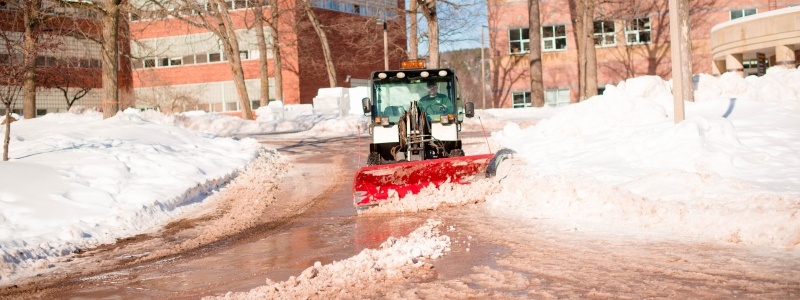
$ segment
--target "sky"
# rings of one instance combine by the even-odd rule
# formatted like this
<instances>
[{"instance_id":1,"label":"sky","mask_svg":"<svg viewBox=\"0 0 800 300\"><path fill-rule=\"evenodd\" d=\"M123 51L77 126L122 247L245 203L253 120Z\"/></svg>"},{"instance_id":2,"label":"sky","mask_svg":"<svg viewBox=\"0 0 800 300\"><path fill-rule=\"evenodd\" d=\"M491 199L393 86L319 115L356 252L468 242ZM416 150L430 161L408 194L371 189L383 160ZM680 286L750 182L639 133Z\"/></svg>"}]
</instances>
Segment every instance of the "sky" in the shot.
<instances>
[{"instance_id":1,"label":"sky","mask_svg":"<svg viewBox=\"0 0 800 300\"><path fill-rule=\"evenodd\" d=\"M686 119L675 125L670 83L654 76L637 77L606 87L604 94L567 107L481 110L463 126L468 131L487 130L487 138L470 138L467 156L510 148L518 153L503 164L496 178L480 180L470 185L447 185L383 204L369 211L375 213L419 210L461 199L461 205L481 205L494 215L514 218L522 227L534 219L591 232L628 233L636 235L799 251L800 247L800 69L770 68L765 76L742 78L732 73L716 77L701 74L693 102L685 103ZM286 158L249 137L230 137L291 131L298 136L357 136L368 120L360 114L337 118L298 112L291 119L276 121L263 118L251 121L200 112L169 116L156 112L128 110L104 121L96 111L78 108L68 113L52 114L12 123L9 161L0 164L0 285L40 273L73 251L160 229L164 225L202 206L205 199L261 157L269 156L268 164L281 164ZM326 265L309 266L308 273L325 274L358 273L359 265L381 263L389 269L418 264L417 258L435 258L445 254L449 239L428 223L414 234L390 241L379 249L369 249L350 259ZM287 282L269 283L252 294L261 295L275 285L296 286Z\"/></svg>"}]
</instances>

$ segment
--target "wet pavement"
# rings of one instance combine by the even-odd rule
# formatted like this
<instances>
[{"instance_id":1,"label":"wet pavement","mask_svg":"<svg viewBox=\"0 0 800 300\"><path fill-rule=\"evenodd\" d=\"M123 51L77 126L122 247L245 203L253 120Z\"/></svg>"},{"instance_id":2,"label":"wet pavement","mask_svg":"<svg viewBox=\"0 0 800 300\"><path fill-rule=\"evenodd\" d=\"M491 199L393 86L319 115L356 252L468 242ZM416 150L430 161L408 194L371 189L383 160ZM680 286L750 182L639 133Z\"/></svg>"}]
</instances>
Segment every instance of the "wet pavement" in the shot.
<instances>
[{"instance_id":1,"label":"wet pavement","mask_svg":"<svg viewBox=\"0 0 800 300\"><path fill-rule=\"evenodd\" d=\"M254 228L249 235L215 244L200 250L198 254L184 255L133 267L83 278L80 286L63 289L56 295L60 299L120 299L147 298L194 299L200 296L220 295L230 291L246 291L263 284L266 278L276 281L282 281L297 275L318 261L324 264L354 256L366 248L376 248L390 236L403 237L425 222L425 215L358 216L352 203L351 178L359 166L358 161L347 154L356 142L356 137L331 139L273 140L269 141L283 154L301 156L298 162L317 163L326 163L337 157L341 159L344 169L340 178L326 178L337 181L332 192L320 198L303 213L278 226L261 230ZM292 191L286 191L281 197L292 197ZM277 201L292 201L290 198Z\"/></svg>"}]
</instances>

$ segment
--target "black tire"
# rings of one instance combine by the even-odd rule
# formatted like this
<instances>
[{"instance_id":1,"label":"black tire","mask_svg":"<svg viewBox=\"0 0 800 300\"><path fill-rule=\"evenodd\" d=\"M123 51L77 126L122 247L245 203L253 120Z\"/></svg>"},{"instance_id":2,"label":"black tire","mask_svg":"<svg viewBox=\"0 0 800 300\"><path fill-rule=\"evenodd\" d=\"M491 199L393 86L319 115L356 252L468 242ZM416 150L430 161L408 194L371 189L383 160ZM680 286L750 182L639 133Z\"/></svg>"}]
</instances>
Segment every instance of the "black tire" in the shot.
<instances>
[{"instance_id":1,"label":"black tire","mask_svg":"<svg viewBox=\"0 0 800 300\"><path fill-rule=\"evenodd\" d=\"M452 149L449 154L449 157L461 157L466 155L462 149Z\"/></svg>"},{"instance_id":2,"label":"black tire","mask_svg":"<svg viewBox=\"0 0 800 300\"><path fill-rule=\"evenodd\" d=\"M373 152L369 154L367 160L367 165L370 166L376 165L380 165L382 160L380 154L376 152Z\"/></svg>"}]
</instances>

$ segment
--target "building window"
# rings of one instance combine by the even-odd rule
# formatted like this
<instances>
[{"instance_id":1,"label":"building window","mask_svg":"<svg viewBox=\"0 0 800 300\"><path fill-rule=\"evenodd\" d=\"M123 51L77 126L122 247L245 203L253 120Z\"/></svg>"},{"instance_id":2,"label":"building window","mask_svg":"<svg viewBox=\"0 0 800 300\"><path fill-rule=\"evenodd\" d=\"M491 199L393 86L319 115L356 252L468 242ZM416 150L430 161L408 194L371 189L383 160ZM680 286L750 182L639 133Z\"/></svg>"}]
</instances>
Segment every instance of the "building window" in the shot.
<instances>
[{"instance_id":1,"label":"building window","mask_svg":"<svg viewBox=\"0 0 800 300\"><path fill-rule=\"evenodd\" d=\"M513 108L518 108L531 107L531 93L529 92L521 92L517 93L512 93L512 100Z\"/></svg>"},{"instance_id":2,"label":"building window","mask_svg":"<svg viewBox=\"0 0 800 300\"><path fill-rule=\"evenodd\" d=\"M650 43L651 39L651 26L649 18L638 18L626 22L625 30L626 36L626 41L628 45L639 44L643 44Z\"/></svg>"},{"instance_id":3,"label":"building window","mask_svg":"<svg viewBox=\"0 0 800 300\"><path fill-rule=\"evenodd\" d=\"M509 29L509 49L511 54L528 53L529 51L529 28L521 28L519 29Z\"/></svg>"},{"instance_id":4,"label":"building window","mask_svg":"<svg viewBox=\"0 0 800 300\"><path fill-rule=\"evenodd\" d=\"M183 58L182 64L186 65L187 64L194 64L195 62L195 56L193 55L186 55L188 56L183 56L182 60Z\"/></svg>"},{"instance_id":5,"label":"building window","mask_svg":"<svg viewBox=\"0 0 800 300\"><path fill-rule=\"evenodd\" d=\"M249 1L243 0L236 0L238 1L234 1L234 9L243 9L249 7L248 2Z\"/></svg>"},{"instance_id":6,"label":"building window","mask_svg":"<svg viewBox=\"0 0 800 300\"><path fill-rule=\"evenodd\" d=\"M208 55L204 53L205 54L199 54L195 55L195 62L199 64L203 63L207 63L208 61Z\"/></svg>"},{"instance_id":7,"label":"building window","mask_svg":"<svg viewBox=\"0 0 800 300\"><path fill-rule=\"evenodd\" d=\"M239 54L241 60L245 60L249 59L249 52L247 51L240 51Z\"/></svg>"},{"instance_id":8,"label":"building window","mask_svg":"<svg viewBox=\"0 0 800 300\"><path fill-rule=\"evenodd\" d=\"M566 29L565 25L555 25L551 26L542 26L542 47L544 51L565 50L567 45L566 33Z\"/></svg>"},{"instance_id":9,"label":"building window","mask_svg":"<svg viewBox=\"0 0 800 300\"><path fill-rule=\"evenodd\" d=\"M730 20L732 20L756 14L757 13L757 9L744 9L740 10L731 10L730 13Z\"/></svg>"},{"instance_id":10,"label":"building window","mask_svg":"<svg viewBox=\"0 0 800 300\"><path fill-rule=\"evenodd\" d=\"M221 61L221 54L219 53L209 53L208 56L208 62L217 62Z\"/></svg>"},{"instance_id":11,"label":"building window","mask_svg":"<svg viewBox=\"0 0 800 300\"><path fill-rule=\"evenodd\" d=\"M143 67L146 68L152 68L156 66L156 63L155 58L147 58L143 60Z\"/></svg>"},{"instance_id":12,"label":"building window","mask_svg":"<svg viewBox=\"0 0 800 300\"><path fill-rule=\"evenodd\" d=\"M596 46L604 47L607 46L615 46L615 25L614 21L594 21L594 41Z\"/></svg>"},{"instance_id":13,"label":"building window","mask_svg":"<svg viewBox=\"0 0 800 300\"><path fill-rule=\"evenodd\" d=\"M570 89L549 89L545 91L545 105L552 107L557 107L569 105L570 101Z\"/></svg>"},{"instance_id":14,"label":"building window","mask_svg":"<svg viewBox=\"0 0 800 300\"><path fill-rule=\"evenodd\" d=\"M161 67L174 66L178 66L183 64L183 58L181 57L177 57L175 58L161 58L159 61L160 64L157 66Z\"/></svg>"},{"instance_id":15,"label":"building window","mask_svg":"<svg viewBox=\"0 0 800 300\"><path fill-rule=\"evenodd\" d=\"M752 9L744 9L732 10L731 13L731 20L740 18L745 17L751 15L755 15L759 11L754 8L750 8Z\"/></svg>"},{"instance_id":16,"label":"building window","mask_svg":"<svg viewBox=\"0 0 800 300\"><path fill-rule=\"evenodd\" d=\"M743 65L744 73L748 76L754 75L758 76L758 60L756 59L753 59L749 60L745 60L743 61ZM765 63L765 68L769 68L770 67L770 63L769 59L766 59L764 63Z\"/></svg>"}]
</instances>

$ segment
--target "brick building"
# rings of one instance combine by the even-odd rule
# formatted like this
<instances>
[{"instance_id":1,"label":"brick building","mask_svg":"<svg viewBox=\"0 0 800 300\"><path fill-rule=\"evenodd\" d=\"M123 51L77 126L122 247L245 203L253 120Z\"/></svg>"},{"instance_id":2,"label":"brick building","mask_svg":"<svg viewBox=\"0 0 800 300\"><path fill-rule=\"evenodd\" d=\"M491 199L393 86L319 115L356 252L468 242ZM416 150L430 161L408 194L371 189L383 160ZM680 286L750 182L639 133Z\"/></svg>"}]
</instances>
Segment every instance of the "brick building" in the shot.
<instances>
[{"instance_id":1,"label":"brick building","mask_svg":"<svg viewBox=\"0 0 800 300\"><path fill-rule=\"evenodd\" d=\"M38 26L34 33L38 38L35 63L36 67L36 115L43 115L50 112L65 112L69 101L74 100L73 105L101 108L101 64L100 60L101 46L97 41L100 34L100 25L99 18L89 5L76 1L57 1L43 0L39 8L39 18L36 19ZM23 41L24 25L22 8L32 2L19 0L15 1L0 1L0 29L3 37L0 41L0 67L10 67L15 64L21 64L23 51L19 45ZM123 93L131 90L130 68L121 67L119 71L119 86ZM23 104L23 91L16 94L12 109L13 113L22 114Z\"/></svg>"},{"instance_id":2,"label":"brick building","mask_svg":"<svg viewBox=\"0 0 800 300\"><path fill-rule=\"evenodd\" d=\"M649 0L639 1L625 0L598 4L595 12L594 32L597 61L598 86L601 90L607 84L616 84L627 78L645 75L657 75L667 79L671 79L671 71L668 0ZM529 25L527 0L487 0L491 63L490 77L491 89L490 98L494 107L530 107L529 50ZM539 0L542 41L542 56L546 106L560 106L578 101L578 59L569 1L565 0ZM690 14L693 73L711 73L721 65L712 58L711 32L713 26L735 19L791 6L800 5L800 1L750 0L732 0L728 1L690 1ZM738 56L744 73L752 73L755 67L755 52L751 51ZM800 49L800 45L784 45L788 48ZM775 50L766 54L771 54L773 62Z\"/></svg>"},{"instance_id":3,"label":"brick building","mask_svg":"<svg viewBox=\"0 0 800 300\"><path fill-rule=\"evenodd\" d=\"M133 62L135 91L138 99L188 95L195 99L195 104L177 110L201 110L236 114L239 110L238 98L232 79L231 68L226 59L218 38L207 30L192 26L174 17L160 17L132 15L130 24L132 36L131 47ZM388 20L390 65L398 65L403 58L406 43L404 18L398 17L397 10L405 5L404 0L312 0L313 11L325 28L336 70L337 86L348 87L355 81L368 78L371 71L384 68L383 26L376 23L376 19ZM300 0L279 0L278 8L279 20L277 28L282 64L283 99L286 104L300 104L311 103L319 88L329 87L320 41L301 5ZM253 108L259 107L260 73L252 4L249 0L226 1L240 43L240 55L248 94ZM272 48L268 45L268 68L271 99L276 99ZM274 33L266 23L263 30L268 37ZM265 7L264 15L269 18L272 7ZM189 10L187 17L192 18Z\"/></svg>"}]
</instances>

